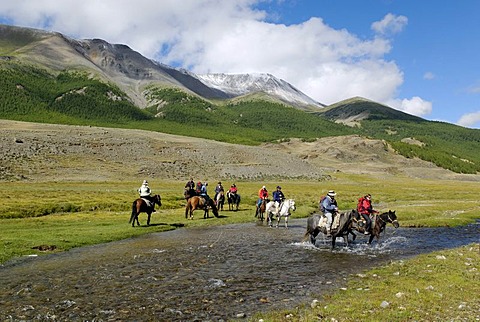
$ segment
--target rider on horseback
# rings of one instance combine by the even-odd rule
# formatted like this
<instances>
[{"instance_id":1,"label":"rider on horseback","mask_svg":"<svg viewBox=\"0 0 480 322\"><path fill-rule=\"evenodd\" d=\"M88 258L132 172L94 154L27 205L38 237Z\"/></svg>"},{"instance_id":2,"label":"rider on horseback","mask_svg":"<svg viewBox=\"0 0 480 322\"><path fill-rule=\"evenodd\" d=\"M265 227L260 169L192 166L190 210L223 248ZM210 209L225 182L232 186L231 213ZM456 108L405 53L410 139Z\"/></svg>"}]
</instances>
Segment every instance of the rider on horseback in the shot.
<instances>
[{"instance_id":1,"label":"rider on horseback","mask_svg":"<svg viewBox=\"0 0 480 322\"><path fill-rule=\"evenodd\" d=\"M148 185L148 181L146 180L144 180L141 186L138 190L138 192L140 196L140 198L148 200L152 206L154 205L154 201L152 196L151 195L151 190L149 186ZM152 212L156 212L154 208Z\"/></svg>"},{"instance_id":2,"label":"rider on horseback","mask_svg":"<svg viewBox=\"0 0 480 322\"><path fill-rule=\"evenodd\" d=\"M202 182L198 181L200 182L197 182L195 190L198 195L200 195L203 183L202 185Z\"/></svg>"},{"instance_id":3,"label":"rider on horseback","mask_svg":"<svg viewBox=\"0 0 480 322\"><path fill-rule=\"evenodd\" d=\"M335 198L336 194L334 190L330 190L327 194L327 196L323 199L322 204L324 210L324 214L327 218L326 230L327 232L326 236L329 237L331 236L332 214L338 212L337 202Z\"/></svg>"},{"instance_id":4,"label":"rider on horseback","mask_svg":"<svg viewBox=\"0 0 480 322\"><path fill-rule=\"evenodd\" d=\"M281 190L281 186L277 186L276 189L277 190L273 192L273 199L275 203L276 211L276 215L278 216L280 210L284 200L285 200L285 197L282 191Z\"/></svg>"},{"instance_id":5,"label":"rider on horseback","mask_svg":"<svg viewBox=\"0 0 480 322\"><path fill-rule=\"evenodd\" d=\"M263 200L267 200L268 198L268 192L266 188L266 186L262 186L262 187L258 192L258 197L256 210L255 217L259 216L258 215L259 209L261 206Z\"/></svg>"},{"instance_id":6,"label":"rider on horseback","mask_svg":"<svg viewBox=\"0 0 480 322\"><path fill-rule=\"evenodd\" d=\"M257 203L257 207L260 207L262 200L268 199L268 189L267 191L266 186L264 186L259 190L258 194L258 198L259 196Z\"/></svg>"},{"instance_id":7,"label":"rider on horseback","mask_svg":"<svg viewBox=\"0 0 480 322\"><path fill-rule=\"evenodd\" d=\"M365 230L364 234L366 235L370 234L370 232L372 224L371 215L372 215L379 212L375 210L374 211L371 201L371 196L372 195L368 194L361 198L359 200L359 204L358 202L357 210L364 219L366 221Z\"/></svg>"},{"instance_id":8,"label":"rider on horseback","mask_svg":"<svg viewBox=\"0 0 480 322\"><path fill-rule=\"evenodd\" d=\"M224 189L221 182L218 182L217 186L215 188L215 194L214 199L216 202L217 198L217 197L220 192L224 192Z\"/></svg>"},{"instance_id":9,"label":"rider on horseback","mask_svg":"<svg viewBox=\"0 0 480 322\"><path fill-rule=\"evenodd\" d=\"M185 188L185 189L190 190L195 190L195 183L193 179L194 178L190 178L190 180L186 183Z\"/></svg>"},{"instance_id":10,"label":"rider on horseback","mask_svg":"<svg viewBox=\"0 0 480 322\"><path fill-rule=\"evenodd\" d=\"M228 193L233 194L237 194L238 188L237 190L236 184L232 184L228 191Z\"/></svg>"},{"instance_id":11,"label":"rider on horseback","mask_svg":"<svg viewBox=\"0 0 480 322\"><path fill-rule=\"evenodd\" d=\"M205 200L205 208L209 207L208 206L208 202L210 199L210 198L207 193L207 189L208 183L206 182L204 182L200 189L200 196L204 198Z\"/></svg>"}]
</instances>

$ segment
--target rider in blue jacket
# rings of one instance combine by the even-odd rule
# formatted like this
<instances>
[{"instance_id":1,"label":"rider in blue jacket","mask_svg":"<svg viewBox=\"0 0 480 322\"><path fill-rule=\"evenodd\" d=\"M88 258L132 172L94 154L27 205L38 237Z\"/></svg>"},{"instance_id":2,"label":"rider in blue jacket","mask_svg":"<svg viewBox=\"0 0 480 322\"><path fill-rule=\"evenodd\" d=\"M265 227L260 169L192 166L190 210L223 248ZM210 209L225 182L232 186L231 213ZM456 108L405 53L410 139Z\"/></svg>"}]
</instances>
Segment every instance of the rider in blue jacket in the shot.
<instances>
[{"instance_id":1,"label":"rider in blue jacket","mask_svg":"<svg viewBox=\"0 0 480 322\"><path fill-rule=\"evenodd\" d=\"M273 200L275 203L276 209L276 213L278 216L279 211L281 208L281 206L285 198L280 186L277 186L276 189L277 190L273 192Z\"/></svg>"},{"instance_id":2,"label":"rider in blue jacket","mask_svg":"<svg viewBox=\"0 0 480 322\"><path fill-rule=\"evenodd\" d=\"M336 194L334 190L330 190L327 194L327 196L323 199L322 204L324 210L324 214L327 218L327 227L326 225L327 236L331 236L331 234L332 214L336 213L338 210L337 202L335 198Z\"/></svg>"}]
</instances>

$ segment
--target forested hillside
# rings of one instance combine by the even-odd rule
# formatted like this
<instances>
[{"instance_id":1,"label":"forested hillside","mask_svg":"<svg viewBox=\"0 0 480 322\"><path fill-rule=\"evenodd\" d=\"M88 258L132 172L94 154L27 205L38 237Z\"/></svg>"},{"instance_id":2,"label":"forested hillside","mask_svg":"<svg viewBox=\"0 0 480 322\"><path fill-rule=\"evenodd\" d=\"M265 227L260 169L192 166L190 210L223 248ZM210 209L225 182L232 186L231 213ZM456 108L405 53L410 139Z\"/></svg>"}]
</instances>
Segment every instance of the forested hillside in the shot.
<instances>
[{"instance_id":1,"label":"forested hillside","mask_svg":"<svg viewBox=\"0 0 480 322\"><path fill-rule=\"evenodd\" d=\"M227 100L217 104L178 88L150 85L143 92L150 105L143 110L134 105L127 96L113 84L108 84L96 79L86 72L66 71L56 74L41 68L20 63L4 58L0 63L0 118L36 122L130 128L142 129L217 140L225 142L254 145L266 142L276 142L298 137L308 142L323 137L357 134L387 141L399 153L410 158L417 157L458 173L480 173L480 131L445 123L428 121L414 117L394 117L400 112L387 108L383 110L379 104L371 102L372 110L368 109L368 102L361 101L361 111L373 117L357 121L359 125L352 127L336 123L324 115L312 114L287 105L258 99L242 100ZM330 107L329 112L330 118L339 112ZM341 117L350 112L342 106ZM350 110L355 110L355 103L351 103Z\"/></svg>"}]
</instances>

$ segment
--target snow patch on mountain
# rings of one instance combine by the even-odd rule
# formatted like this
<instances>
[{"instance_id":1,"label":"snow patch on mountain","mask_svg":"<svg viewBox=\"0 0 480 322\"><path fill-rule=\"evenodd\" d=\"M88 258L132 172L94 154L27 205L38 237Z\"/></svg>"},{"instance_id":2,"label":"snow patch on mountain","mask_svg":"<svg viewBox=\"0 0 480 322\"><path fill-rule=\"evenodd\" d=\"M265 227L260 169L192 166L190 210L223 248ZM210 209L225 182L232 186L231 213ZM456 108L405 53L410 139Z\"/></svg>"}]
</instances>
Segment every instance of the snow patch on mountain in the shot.
<instances>
[{"instance_id":1,"label":"snow patch on mountain","mask_svg":"<svg viewBox=\"0 0 480 322\"><path fill-rule=\"evenodd\" d=\"M283 101L297 105L312 105L318 107L324 107L324 105L311 98L287 82L270 74L259 73L251 74L231 74L219 73L217 74L198 74L197 77L206 85L210 87L215 88L233 96L239 96L257 92L263 92L278 98Z\"/></svg>"}]
</instances>

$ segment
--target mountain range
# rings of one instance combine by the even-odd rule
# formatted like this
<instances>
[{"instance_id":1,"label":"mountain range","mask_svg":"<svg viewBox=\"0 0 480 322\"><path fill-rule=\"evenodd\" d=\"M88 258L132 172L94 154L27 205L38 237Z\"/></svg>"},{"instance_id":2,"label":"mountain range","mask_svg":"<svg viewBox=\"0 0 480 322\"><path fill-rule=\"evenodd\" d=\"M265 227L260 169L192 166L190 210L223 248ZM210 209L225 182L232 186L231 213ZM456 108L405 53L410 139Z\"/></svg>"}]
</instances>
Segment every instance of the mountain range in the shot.
<instances>
[{"instance_id":1,"label":"mountain range","mask_svg":"<svg viewBox=\"0 0 480 322\"><path fill-rule=\"evenodd\" d=\"M102 125L120 127L135 127L164 132L208 138L235 143L255 144L297 137L307 140L328 136L357 134L383 140L404 156L421 158L456 172L480 173L480 131L469 129L446 123L429 121L360 97L356 97L327 106L309 97L287 82L269 74L213 74L197 75L189 71L172 67L145 57L124 44L112 44L100 39L73 39L60 33L0 24L0 69L2 88L0 95L0 118L41 122Z\"/></svg>"}]
</instances>

